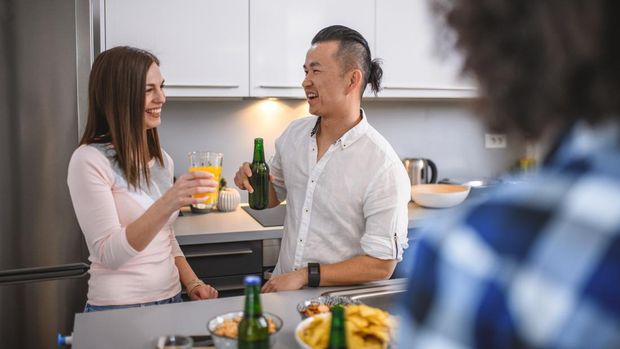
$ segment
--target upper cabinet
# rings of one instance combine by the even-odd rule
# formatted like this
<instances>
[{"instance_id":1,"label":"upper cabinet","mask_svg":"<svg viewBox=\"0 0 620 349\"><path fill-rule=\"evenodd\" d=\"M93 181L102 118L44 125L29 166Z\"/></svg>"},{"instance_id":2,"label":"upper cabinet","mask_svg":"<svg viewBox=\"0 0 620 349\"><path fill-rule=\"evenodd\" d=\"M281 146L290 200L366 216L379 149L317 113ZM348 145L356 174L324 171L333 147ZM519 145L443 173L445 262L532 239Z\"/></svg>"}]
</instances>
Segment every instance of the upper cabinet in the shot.
<instances>
[{"instance_id":1,"label":"upper cabinet","mask_svg":"<svg viewBox=\"0 0 620 349\"><path fill-rule=\"evenodd\" d=\"M161 60L161 69L165 79L167 96L176 97L236 97L249 95L248 83L249 69L249 7L248 0L209 1L199 0L170 1L165 0L105 0L101 18L102 32L102 50L123 44L146 49L154 53Z\"/></svg>"},{"instance_id":2,"label":"upper cabinet","mask_svg":"<svg viewBox=\"0 0 620 349\"><path fill-rule=\"evenodd\" d=\"M303 66L306 54L311 45L311 40L320 29L333 24L340 24L356 29L368 40L370 47L374 49L375 27L375 0L315 0L310 3L286 0L271 0L267 1L250 1L250 95L256 97L294 97L305 98L301 86L304 75Z\"/></svg>"},{"instance_id":3,"label":"upper cabinet","mask_svg":"<svg viewBox=\"0 0 620 349\"><path fill-rule=\"evenodd\" d=\"M375 55L383 59L384 63L383 90L378 96L383 97L434 98L467 98L476 96L476 90L473 83L458 77L461 63L460 58L455 52L446 50L446 43L442 41L440 31L441 25L430 8L430 0L376 0L376 46Z\"/></svg>"},{"instance_id":4,"label":"upper cabinet","mask_svg":"<svg viewBox=\"0 0 620 349\"><path fill-rule=\"evenodd\" d=\"M383 90L378 97L413 98L466 98L476 96L473 84L458 78L459 58L455 55L442 58L439 51L441 41L435 30L437 22L428 7L429 0L316 0L310 3L287 0L189 0L179 1L157 0L104 0L101 14L102 50L123 44L151 50L161 61L161 69L167 84L166 93L172 97L283 97L305 98L301 84L304 77L303 65L311 40L320 29L333 24L341 24L357 30L367 39L374 57L382 58L384 71ZM365 96L372 96L368 87Z\"/></svg>"}]
</instances>

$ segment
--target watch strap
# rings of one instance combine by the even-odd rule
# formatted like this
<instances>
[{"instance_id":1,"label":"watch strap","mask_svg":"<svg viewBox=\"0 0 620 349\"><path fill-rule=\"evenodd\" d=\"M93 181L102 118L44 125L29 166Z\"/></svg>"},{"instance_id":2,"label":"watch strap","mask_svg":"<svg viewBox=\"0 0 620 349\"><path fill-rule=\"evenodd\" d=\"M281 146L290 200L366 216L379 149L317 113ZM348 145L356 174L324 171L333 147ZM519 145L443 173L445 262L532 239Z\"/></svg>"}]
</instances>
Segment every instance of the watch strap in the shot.
<instances>
[{"instance_id":1,"label":"watch strap","mask_svg":"<svg viewBox=\"0 0 620 349\"><path fill-rule=\"evenodd\" d=\"M318 287L320 284L320 264L318 263L308 263L308 286L311 287Z\"/></svg>"}]
</instances>

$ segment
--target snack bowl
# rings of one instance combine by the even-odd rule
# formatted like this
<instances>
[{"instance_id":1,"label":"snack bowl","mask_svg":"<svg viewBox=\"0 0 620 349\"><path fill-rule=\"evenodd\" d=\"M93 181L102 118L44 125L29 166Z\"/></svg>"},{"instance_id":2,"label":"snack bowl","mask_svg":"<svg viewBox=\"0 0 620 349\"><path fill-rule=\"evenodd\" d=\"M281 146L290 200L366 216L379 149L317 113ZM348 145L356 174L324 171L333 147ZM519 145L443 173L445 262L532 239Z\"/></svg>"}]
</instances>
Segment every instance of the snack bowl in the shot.
<instances>
[{"instance_id":1,"label":"snack bowl","mask_svg":"<svg viewBox=\"0 0 620 349\"><path fill-rule=\"evenodd\" d=\"M345 296L322 296L318 297L305 300L297 304L297 311L299 312L302 319L308 318L310 316L323 313L328 313L334 305L338 304L342 305L357 304L361 304L361 301Z\"/></svg>"},{"instance_id":2,"label":"snack bowl","mask_svg":"<svg viewBox=\"0 0 620 349\"><path fill-rule=\"evenodd\" d=\"M349 348L363 349L366 348L385 348L390 346L393 342L396 331L397 321L392 315L378 308L371 307L363 304L345 306L345 328L347 344ZM295 339L299 347L303 349L324 348L328 345L331 322L331 313L322 313L307 318L298 323L295 329Z\"/></svg>"},{"instance_id":3,"label":"snack bowl","mask_svg":"<svg viewBox=\"0 0 620 349\"><path fill-rule=\"evenodd\" d=\"M420 184L411 187L411 197L414 202L421 206L432 208L445 208L455 206L463 202L470 192L470 187L464 185L442 184Z\"/></svg>"},{"instance_id":4,"label":"snack bowl","mask_svg":"<svg viewBox=\"0 0 620 349\"><path fill-rule=\"evenodd\" d=\"M295 339L300 349L312 349L312 347L304 342L302 338L302 333L307 330L312 323L316 318L325 319L328 324L331 320L331 313L327 312L328 313L322 313L308 317L304 318L296 327L295 332ZM326 328L329 330L329 327ZM327 338L325 341L327 342Z\"/></svg>"},{"instance_id":5,"label":"snack bowl","mask_svg":"<svg viewBox=\"0 0 620 349\"><path fill-rule=\"evenodd\" d=\"M233 311L216 316L207 322L207 328L213 340L214 345L218 349L238 348L236 334L235 330L235 339L221 334L216 334L216 329L225 322L230 323L233 319L238 318L240 319L243 315L243 311ZM271 319L275 327L275 332L271 333L269 337L270 347L274 345L278 334L283 326L283 320L275 314L267 312L263 312L263 314L267 319Z\"/></svg>"}]
</instances>

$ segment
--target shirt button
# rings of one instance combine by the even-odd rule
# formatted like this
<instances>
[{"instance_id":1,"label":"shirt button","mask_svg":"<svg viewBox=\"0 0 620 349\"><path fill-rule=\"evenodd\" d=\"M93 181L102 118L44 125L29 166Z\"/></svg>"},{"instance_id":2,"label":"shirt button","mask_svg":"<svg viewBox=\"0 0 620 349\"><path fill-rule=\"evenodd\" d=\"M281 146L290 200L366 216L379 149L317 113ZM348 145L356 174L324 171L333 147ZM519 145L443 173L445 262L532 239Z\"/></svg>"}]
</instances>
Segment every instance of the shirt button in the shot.
<instances>
[{"instance_id":1,"label":"shirt button","mask_svg":"<svg viewBox=\"0 0 620 349\"><path fill-rule=\"evenodd\" d=\"M308 209L305 209L305 212L308 213Z\"/></svg>"},{"instance_id":2,"label":"shirt button","mask_svg":"<svg viewBox=\"0 0 620 349\"><path fill-rule=\"evenodd\" d=\"M314 180L311 180L312 183L314 183Z\"/></svg>"}]
</instances>

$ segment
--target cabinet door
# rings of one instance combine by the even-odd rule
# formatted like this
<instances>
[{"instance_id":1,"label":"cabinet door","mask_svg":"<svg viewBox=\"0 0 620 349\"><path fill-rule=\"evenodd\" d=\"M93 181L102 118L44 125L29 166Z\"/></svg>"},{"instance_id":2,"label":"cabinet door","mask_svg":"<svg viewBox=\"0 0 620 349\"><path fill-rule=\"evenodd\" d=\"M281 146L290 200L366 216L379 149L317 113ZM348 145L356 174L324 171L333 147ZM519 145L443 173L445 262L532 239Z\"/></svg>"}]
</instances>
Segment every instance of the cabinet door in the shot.
<instances>
[{"instance_id":1,"label":"cabinet door","mask_svg":"<svg viewBox=\"0 0 620 349\"><path fill-rule=\"evenodd\" d=\"M374 0L317 0L310 3L286 0L252 0L250 4L250 95L258 97L305 97L301 84L304 77L303 67L306 53L315 34L321 29L329 25L340 24L350 27L358 31L368 40L370 47L374 52Z\"/></svg>"},{"instance_id":2,"label":"cabinet door","mask_svg":"<svg viewBox=\"0 0 620 349\"><path fill-rule=\"evenodd\" d=\"M453 50L442 54L442 45L448 44L441 40L438 29L439 23L436 15L432 13L429 0L377 0L376 13L377 26L376 31L376 46L377 56L384 60L383 68L384 72L383 82L384 90L380 93L380 97L446 98L465 98L475 96L475 89L473 83L459 78L460 58Z\"/></svg>"},{"instance_id":3,"label":"cabinet door","mask_svg":"<svg viewBox=\"0 0 620 349\"><path fill-rule=\"evenodd\" d=\"M248 45L249 7L248 0L209 1L199 0L169 1L165 0L106 0L102 28L104 34L103 47L108 48L121 45L134 46L152 51L161 61L161 69L167 84L166 92L168 96L197 97L242 97L248 95Z\"/></svg>"}]
</instances>

